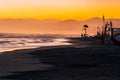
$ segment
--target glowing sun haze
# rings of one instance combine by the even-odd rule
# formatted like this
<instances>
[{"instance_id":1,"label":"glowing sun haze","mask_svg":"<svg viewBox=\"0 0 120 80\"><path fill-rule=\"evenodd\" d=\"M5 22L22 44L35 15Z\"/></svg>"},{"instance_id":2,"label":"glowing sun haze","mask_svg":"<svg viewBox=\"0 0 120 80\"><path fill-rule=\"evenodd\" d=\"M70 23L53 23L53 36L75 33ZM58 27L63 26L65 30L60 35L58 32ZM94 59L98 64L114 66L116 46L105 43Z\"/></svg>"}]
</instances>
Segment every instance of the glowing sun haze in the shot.
<instances>
[{"instance_id":1,"label":"glowing sun haze","mask_svg":"<svg viewBox=\"0 0 120 80\"><path fill-rule=\"evenodd\" d=\"M62 19L60 20L69 19L83 20L88 19L94 17L101 17L103 13L108 18L120 18L120 0L0 0L0 18L27 18L42 19L46 19L50 18L55 19Z\"/></svg>"}]
</instances>

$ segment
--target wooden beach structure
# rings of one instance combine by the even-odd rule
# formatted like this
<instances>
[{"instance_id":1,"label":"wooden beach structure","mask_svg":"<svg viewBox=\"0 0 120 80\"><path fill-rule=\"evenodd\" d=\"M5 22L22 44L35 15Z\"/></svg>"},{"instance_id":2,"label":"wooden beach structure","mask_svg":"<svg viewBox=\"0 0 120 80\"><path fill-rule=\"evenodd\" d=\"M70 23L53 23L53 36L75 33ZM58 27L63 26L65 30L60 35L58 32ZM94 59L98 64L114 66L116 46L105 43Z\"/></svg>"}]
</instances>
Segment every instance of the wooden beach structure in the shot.
<instances>
[{"instance_id":1,"label":"wooden beach structure","mask_svg":"<svg viewBox=\"0 0 120 80\"><path fill-rule=\"evenodd\" d=\"M116 43L114 44L120 45L120 28L113 28L113 22L111 20L108 22L106 22L104 16L103 17L103 25L101 35L103 44L111 44Z\"/></svg>"}]
</instances>

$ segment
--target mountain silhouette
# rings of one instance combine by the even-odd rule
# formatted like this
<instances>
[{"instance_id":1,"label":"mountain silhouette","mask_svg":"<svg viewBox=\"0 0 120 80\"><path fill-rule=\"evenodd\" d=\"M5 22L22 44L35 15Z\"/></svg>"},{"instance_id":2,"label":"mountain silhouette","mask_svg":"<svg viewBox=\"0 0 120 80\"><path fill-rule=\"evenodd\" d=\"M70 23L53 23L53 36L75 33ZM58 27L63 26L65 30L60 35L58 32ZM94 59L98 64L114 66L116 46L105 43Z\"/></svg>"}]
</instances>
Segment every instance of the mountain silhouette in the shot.
<instances>
[{"instance_id":1,"label":"mountain silhouette","mask_svg":"<svg viewBox=\"0 0 120 80\"><path fill-rule=\"evenodd\" d=\"M92 35L96 34L97 28L97 26L101 27L103 26L102 19L97 17L93 17L95 18L92 18L88 20L80 21L79 19L79 21L71 19L67 20L61 20L49 19L43 20L27 19L0 19L0 32L5 33L33 33L48 34L80 34L84 32L82 29L83 27L83 25L87 24L89 26L88 30L88 34L92 34ZM119 24L120 26L120 19L106 19L106 22L110 20L114 21L113 22L113 26L116 27L120 27Z\"/></svg>"}]
</instances>

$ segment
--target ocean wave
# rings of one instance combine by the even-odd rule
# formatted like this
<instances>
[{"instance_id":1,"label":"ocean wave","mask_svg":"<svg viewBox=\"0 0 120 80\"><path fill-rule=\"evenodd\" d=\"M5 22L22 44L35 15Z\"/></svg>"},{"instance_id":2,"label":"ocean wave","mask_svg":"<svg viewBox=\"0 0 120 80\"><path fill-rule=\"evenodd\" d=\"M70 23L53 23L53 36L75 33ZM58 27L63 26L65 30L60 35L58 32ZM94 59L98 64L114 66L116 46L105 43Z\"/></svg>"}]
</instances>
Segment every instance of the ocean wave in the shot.
<instances>
[{"instance_id":1,"label":"ocean wave","mask_svg":"<svg viewBox=\"0 0 120 80\"><path fill-rule=\"evenodd\" d=\"M21 49L34 47L33 48L37 47L36 48L38 47L47 46L51 46L66 45L70 45L70 43L65 42L68 40L64 38L58 38L48 37L50 38L46 37L41 37L43 38L0 38L0 52L2 52L12 50Z\"/></svg>"}]
</instances>

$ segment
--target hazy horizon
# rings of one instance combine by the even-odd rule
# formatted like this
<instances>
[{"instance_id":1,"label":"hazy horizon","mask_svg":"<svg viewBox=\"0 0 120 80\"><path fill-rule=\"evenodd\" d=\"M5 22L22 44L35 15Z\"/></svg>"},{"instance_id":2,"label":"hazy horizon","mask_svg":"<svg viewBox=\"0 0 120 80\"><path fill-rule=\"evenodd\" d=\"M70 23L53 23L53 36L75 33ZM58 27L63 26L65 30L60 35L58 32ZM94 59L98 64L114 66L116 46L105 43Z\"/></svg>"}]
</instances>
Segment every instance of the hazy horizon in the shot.
<instances>
[{"instance_id":1,"label":"hazy horizon","mask_svg":"<svg viewBox=\"0 0 120 80\"><path fill-rule=\"evenodd\" d=\"M26 34L68 34L79 35L85 32L81 29L83 29L83 25L87 24L89 27L87 31L87 33L91 35L95 35L97 32L97 26L99 26L101 28L103 25L102 18L95 17L87 20L78 20L80 21L72 19L67 20L63 20L49 19L42 20L32 19L0 19L0 33L11 33ZM120 27L119 24L120 26L120 19L112 19L114 27ZM106 21L108 21L111 19L106 19Z\"/></svg>"},{"instance_id":2,"label":"hazy horizon","mask_svg":"<svg viewBox=\"0 0 120 80\"><path fill-rule=\"evenodd\" d=\"M0 18L0 20L4 19L2 20L7 19L12 19L16 20L19 19L17 20L21 19L25 19L30 20L28 19L41 21L46 20L57 20L62 21L71 20L80 21L84 21L96 18L103 19L103 16L104 15L105 17L106 20L109 20L120 19L120 18L111 18L113 17L109 18L106 18L106 16L104 14L103 15L101 14L101 17L95 16L96 17L91 17L87 19L74 19L72 18L68 19L64 19L60 20L62 19L50 18L41 19L31 18Z\"/></svg>"}]
</instances>

